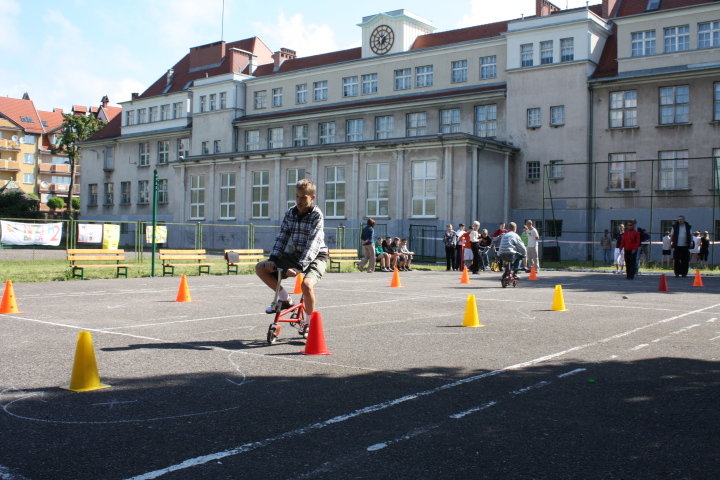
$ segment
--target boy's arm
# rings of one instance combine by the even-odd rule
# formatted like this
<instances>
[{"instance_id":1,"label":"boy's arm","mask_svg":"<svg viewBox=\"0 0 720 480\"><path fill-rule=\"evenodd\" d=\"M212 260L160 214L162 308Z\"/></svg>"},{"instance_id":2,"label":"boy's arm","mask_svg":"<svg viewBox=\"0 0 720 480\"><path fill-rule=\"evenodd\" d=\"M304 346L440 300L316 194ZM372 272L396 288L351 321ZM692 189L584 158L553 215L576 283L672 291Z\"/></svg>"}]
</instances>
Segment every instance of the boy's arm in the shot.
<instances>
[{"instance_id":1,"label":"boy's arm","mask_svg":"<svg viewBox=\"0 0 720 480\"><path fill-rule=\"evenodd\" d=\"M284 251L286 247L291 234L291 231L289 223L289 211L284 217L280 227L280 231L276 237L276 239L273 248L269 257L269 260L275 262L280 256Z\"/></svg>"},{"instance_id":2,"label":"boy's arm","mask_svg":"<svg viewBox=\"0 0 720 480\"><path fill-rule=\"evenodd\" d=\"M317 257L320 252L321 248L324 244L324 221L321 213L313 216L312 221L309 228L306 247L303 253L300 257L298 261L303 271L307 268L312 261Z\"/></svg>"}]
</instances>

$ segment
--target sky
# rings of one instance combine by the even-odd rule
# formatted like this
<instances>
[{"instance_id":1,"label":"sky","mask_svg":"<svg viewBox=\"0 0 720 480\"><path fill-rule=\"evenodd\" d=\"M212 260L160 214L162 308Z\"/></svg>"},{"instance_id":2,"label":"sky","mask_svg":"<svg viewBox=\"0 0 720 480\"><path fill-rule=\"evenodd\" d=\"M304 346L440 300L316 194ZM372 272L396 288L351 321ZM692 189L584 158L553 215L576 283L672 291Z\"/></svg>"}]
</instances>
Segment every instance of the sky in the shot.
<instances>
[{"instance_id":1,"label":"sky","mask_svg":"<svg viewBox=\"0 0 720 480\"><path fill-rule=\"evenodd\" d=\"M73 105L97 106L105 94L113 105L129 100L132 92L142 92L187 53L191 47L223 40L229 42L258 35L274 52L282 47L296 50L299 57L360 46L360 22L364 16L403 8L430 21L440 31L534 15L535 0L453 0L447 4L435 0L389 1L367 0L359 2L276 0L79 0L0 0L0 11L3 15L0 49L0 96L20 98L26 91L39 111L61 108L67 113ZM586 6L586 0L555 0L555 4L562 8ZM590 5L601 1L591 0Z\"/></svg>"}]
</instances>

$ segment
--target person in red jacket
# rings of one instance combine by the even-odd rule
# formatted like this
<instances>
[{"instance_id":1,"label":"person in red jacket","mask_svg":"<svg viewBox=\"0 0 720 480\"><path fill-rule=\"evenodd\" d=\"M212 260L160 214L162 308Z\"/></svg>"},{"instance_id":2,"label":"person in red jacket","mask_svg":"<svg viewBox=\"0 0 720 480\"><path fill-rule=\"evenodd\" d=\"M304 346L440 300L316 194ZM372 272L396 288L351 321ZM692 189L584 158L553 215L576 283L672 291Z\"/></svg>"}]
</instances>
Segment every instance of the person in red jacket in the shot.
<instances>
[{"instance_id":1,"label":"person in red jacket","mask_svg":"<svg viewBox=\"0 0 720 480\"><path fill-rule=\"evenodd\" d=\"M626 268L626 273L627 279L634 279L637 269L637 256L641 243L640 234L635 228L635 221L628 221L621 240L621 247L624 251L624 255Z\"/></svg>"}]
</instances>

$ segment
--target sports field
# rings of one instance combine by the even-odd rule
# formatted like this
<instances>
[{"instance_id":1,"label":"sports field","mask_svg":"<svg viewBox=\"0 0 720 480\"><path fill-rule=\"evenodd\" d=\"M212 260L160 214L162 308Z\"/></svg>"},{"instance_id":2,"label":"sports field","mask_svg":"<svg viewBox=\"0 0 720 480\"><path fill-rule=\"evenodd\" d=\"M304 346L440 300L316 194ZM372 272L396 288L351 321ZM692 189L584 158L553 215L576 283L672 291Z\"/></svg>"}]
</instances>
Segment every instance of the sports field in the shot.
<instances>
[{"instance_id":1,"label":"sports field","mask_svg":"<svg viewBox=\"0 0 720 480\"><path fill-rule=\"evenodd\" d=\"M19 313L0 314L0 433L0 479L435 479L715 479L720 468L720 277L704 277L702 287L693 287L693 278L667 278L668 292L659 292L659 276L643 275L630 282L620 275L540 271L535 282L524 278L518 288L500 288L499 273L482 272L461 285L459 272L417 271L400 273L402 287L390 288L391 273L326 274L316 289L329 355L302 355L306 343L292 328L284 328L277 344L267 345L266 333L272 317L263 313L273 294L253 276L188 276L192 302L176 302L180 277L145 278L13 284ZM80 331L90 331L99 374L108 388L80 393L60 389L69 384ZM470 294L475 297L480 327L464 327ZM558 289L567 310L554 312Z\"/></svg>"}]
</instances>

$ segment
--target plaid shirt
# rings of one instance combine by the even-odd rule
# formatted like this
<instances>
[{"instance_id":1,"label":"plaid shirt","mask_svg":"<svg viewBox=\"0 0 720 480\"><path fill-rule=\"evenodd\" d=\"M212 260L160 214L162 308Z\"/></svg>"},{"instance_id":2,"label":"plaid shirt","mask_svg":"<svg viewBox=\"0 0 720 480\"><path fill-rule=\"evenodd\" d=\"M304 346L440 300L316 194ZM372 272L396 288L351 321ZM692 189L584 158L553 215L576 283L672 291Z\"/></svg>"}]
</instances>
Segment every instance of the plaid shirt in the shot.
<instances>
[{"instance_id":1,"label":"plaid shirt","mask_svg":"<svg viewBox=\"0 0 720 480\"><path fill-rule=\"evenodd\" d=\"M318 206L314 205L308 213L302 216L298 215L297 207L293 207L287 211L281 225L280 232L276 238L270 257L274 259L280 257L284 252L296 258L301 270L305 271L311 262L319 256L327 257L328 251L324 241L324 217Z\"/></svg>"}]
</instances>

